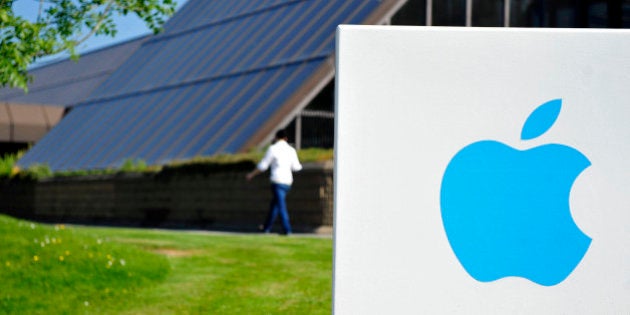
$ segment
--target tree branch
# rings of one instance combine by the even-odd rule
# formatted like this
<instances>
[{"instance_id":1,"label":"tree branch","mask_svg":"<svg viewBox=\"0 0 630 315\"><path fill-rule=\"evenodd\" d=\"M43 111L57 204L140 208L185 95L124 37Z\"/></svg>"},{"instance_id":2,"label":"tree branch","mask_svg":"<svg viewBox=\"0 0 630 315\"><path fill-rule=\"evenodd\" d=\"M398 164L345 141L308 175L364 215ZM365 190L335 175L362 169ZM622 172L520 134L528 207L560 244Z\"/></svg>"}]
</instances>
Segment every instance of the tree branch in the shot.
<instances>
[{"instance_id":1,"label":"tree branch","mask_svg":"<svg viewBox=\"0 0 630 315\"><path fill-rule=\"evenodd\" d=\"M38 13L37 17L37 21L40 21L42 17L44 4L45 0L40 0L39 3Z\"/></svg>"},{"instance_id":2,"label":"tree branch","mask_svg":"<svg viewBox=\"0 0 630 315\"><path fill-rule=\"evenodd\" d=\"M126 16L129 11L135 13L145 24L156 32L163 23L163 18L172 15L176 4L173 0L53 0L29 0L38 6L37 21L33 22L19 16L15 16L11 4L16 0L0 0L0 15L3 24L0 33L2 40L0 44L0 71L0 86L18 86L26 91L29 80L28 66L43 56L53 55L64 52L69 52L72 58L77 58L76 47L95 35L105 35L114 36L116 32L116 24L112 17L118 12Z\"/></svg>"},{"instance_id":3,"label":"tree branch","mask_svg":"<svg viewBox=\"0 0 630 315\"><path fill-rule=\"evenodd\" d=\"M103 13L101 17L97 22L90 32L81 38L77 40L75 40L75 45L79 45L84 42L96 33L100 28L110 12L111 12L113 5L115 1L113 0L108 0L107 3L106 7L104 8Z\"/></svg>"}]
</instances>

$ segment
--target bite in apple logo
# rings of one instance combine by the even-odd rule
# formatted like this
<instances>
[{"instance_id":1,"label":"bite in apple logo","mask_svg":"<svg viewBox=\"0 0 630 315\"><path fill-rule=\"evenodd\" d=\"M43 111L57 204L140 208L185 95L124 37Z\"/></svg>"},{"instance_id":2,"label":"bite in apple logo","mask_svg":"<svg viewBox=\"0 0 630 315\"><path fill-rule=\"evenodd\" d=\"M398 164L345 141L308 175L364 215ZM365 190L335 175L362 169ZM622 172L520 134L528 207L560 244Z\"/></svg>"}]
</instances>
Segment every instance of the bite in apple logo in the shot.
<instances>
[{"instance_id":1,"label":"bite in apple logo","mask_svg":"<svg viewBox=\"0 0 630 315\"><path fill-rule=\"evenodd\" d=\"M590 165L590 161L576 149L561 144L548 144L522 151L496 141L487 140L473 143L460 150L450 161L443 176L440 196L442 220L449 243L462 266L475 280L487 282L510 276L522 277L541 285L548 286L556 285L568 277L582 259L592 240L578 228L572 217L569 206L569 197L573 183L580 173ZM530 114L522 129L521 140L529 140L535 138L546 132L554 123L560 112L561 98L543 104Z\"/></svg>"}]
</instances>

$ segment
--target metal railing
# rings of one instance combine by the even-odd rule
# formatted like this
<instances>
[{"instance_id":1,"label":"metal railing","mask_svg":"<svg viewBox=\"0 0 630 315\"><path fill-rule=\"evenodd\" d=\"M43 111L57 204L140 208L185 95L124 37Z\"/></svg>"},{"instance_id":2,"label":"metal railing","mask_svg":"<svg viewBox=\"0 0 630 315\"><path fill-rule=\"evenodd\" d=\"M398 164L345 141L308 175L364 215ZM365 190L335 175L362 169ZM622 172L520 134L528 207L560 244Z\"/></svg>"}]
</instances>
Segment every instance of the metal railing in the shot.
<instances>
[{"instance_id":1,"label":"metal railing","mask_svg":"<svg viewBox=\"0 0 630 315\"><path fill-rule=\"evenodd\" d=\"M334 147L334 113L329 111L313 110L304 110L298 114L293 122L288 128L289 130L294 129L294 137L296 149L309 148L309 147L330 148Z\"/></svg>"}]
</instances>

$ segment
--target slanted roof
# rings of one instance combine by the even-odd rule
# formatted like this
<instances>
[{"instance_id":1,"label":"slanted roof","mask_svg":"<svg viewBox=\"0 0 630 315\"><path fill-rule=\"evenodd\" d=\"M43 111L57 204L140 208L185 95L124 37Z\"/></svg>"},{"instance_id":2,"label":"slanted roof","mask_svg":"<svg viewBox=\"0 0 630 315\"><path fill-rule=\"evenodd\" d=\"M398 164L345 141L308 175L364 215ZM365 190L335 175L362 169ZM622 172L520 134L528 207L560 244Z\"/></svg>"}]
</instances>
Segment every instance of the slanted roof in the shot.
<instances>
[{"instance_id":1,"label":"slanted roof","mask_svg":"<svg viewBox=\"0 0 630 315\"><path fill-rule=\"evenodd\" d=\"M143 36L118 44L83 54L77 61L66 59L51 62L29 70L29 74L33 76L33 80L29 85L29 90L26 94L22 89L14 88L0 88L0 100L17 104L22 103L61 106L70 106L79 103L87 98L92 91L109 77L124 61L132 55L149 36Z\"/></svg>"},{"instance_id":2,"label":"slanted roof","mask_svg":"<svg viewBox=\"0 0 630 315\"><path fill-rule=\"evenodd\" d=\"M38 140L42 137L56 124L61 120L64 111L64 107L57 107L27 104L22 104L0 103L0 142L30 143Z\"/></svg>"},{"instance_id":3,"label":"slanted roof","mask_svg":"<svg viewBox=\"0 0 630 315\"><path fill-rule=\"evenodd\" d=\"M275 0L259 1L241 0L223 1L191 0L166 24L164 33L150 39L84 101L74 107L66 118L20 160L19 164L24 167L34 163L46 163L53 169L85 169L117 166L129 158L140 158L151 164L159 164L174 160L191 158L196 156L238 152L259 144L270 137L276 128L286 123L334 77L334 51L336 26L340 24L377 24L387 19L406 1L402 0Z\"/></svg>"}]
</instances>

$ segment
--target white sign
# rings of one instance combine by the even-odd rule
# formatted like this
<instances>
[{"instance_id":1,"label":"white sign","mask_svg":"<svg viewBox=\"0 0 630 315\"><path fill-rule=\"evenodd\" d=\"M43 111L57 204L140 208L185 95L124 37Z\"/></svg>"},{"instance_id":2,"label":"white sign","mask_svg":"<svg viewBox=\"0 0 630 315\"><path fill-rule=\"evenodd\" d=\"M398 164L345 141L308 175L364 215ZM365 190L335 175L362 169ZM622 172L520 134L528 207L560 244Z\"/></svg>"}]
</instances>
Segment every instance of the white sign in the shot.
<instances>
[{"instance_id":1,"label":"white sign","mask_svg":"<svg viewBox=\"0 0 630 315\"><path fill-rule=\"evenodd\" d=\"M630 32L626 30L598 30L340 26L337 39L337 100L336 111L334 312L338 314L430 314L443 313L516 314L563 313L630 314Z\"/></svg>"}]
</instances>

